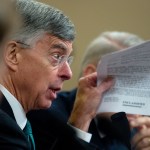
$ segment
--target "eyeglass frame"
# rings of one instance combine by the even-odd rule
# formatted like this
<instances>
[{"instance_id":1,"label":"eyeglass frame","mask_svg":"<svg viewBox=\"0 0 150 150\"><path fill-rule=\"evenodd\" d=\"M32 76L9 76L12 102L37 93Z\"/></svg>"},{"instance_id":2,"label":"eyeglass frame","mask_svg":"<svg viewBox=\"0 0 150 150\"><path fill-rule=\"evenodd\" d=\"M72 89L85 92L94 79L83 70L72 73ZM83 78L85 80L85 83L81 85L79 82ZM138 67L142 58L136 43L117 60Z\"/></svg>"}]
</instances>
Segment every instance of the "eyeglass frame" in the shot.
<instances>
[{"instance_id":1,"label":"eyeglass frame","mask_svg":"<svg viewBox=\"0 0 150 150\"><path fill-rule=\"evenodd\" d=\"M58 67L62 65L66 62L70 65L69 66L72 64L74 57L72 56L63 55L61 56L57 59L55 56L55 58L53 56L53 59L55 59L55 61L58 61L55 63L51 61L53 60L48 59L50 60L53 67ZM19 41L15 41L16 43L27 46L28 47L29 47L31 46L23 42Z\"/></svg>"}]
</instances>

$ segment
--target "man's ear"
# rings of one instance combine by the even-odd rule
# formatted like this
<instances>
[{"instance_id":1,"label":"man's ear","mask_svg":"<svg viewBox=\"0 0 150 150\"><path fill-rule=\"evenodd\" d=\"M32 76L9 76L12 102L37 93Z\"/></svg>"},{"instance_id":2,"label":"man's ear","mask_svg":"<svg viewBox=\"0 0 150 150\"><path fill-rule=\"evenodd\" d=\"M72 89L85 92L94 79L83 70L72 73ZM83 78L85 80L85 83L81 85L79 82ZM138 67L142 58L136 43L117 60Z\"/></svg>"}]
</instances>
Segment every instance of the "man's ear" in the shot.
<instances>
[{"instance_id":1,"label":"man's ear","mask_svg":"<svg viewBox=\"0 0 150 150\"><path fill-rule=\"evenodd\" d=\"M89 75L90 74L96 71L96 66L93 64L88 64L83 70L83 76Z\"/></svg>"},{"instance_id":2,"label":"man's ear","mask_svg":"<svg viewBox=\"0 0 150 150\"><path fill-rule=\"evenodd\" d=\"M19 49L18 44L14 41L12 41L8 43L5 48L4 57L6 65L11 69L11 70L16 71L18 63L18 55Z\"/></svg>"}]
</instances>

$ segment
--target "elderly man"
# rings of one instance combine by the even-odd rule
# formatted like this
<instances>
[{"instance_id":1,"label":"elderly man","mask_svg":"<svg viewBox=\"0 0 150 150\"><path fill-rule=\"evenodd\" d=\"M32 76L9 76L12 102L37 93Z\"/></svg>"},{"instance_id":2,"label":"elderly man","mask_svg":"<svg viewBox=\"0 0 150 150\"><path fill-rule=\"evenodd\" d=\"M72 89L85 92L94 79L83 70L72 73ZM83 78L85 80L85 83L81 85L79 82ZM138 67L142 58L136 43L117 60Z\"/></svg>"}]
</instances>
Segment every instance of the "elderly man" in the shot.
<instances>
[{"instance_id":1,"label":"elderly man","mask_svg":"<svg viewBox=\"0 0 150 150\"><path fill-rule=\"evenodd\" d=\"M29 122L26 117L26 113L33 109L50 108L52 101L57 97L56 93L61 90L64 81L71 79L72 73L69 65L73 59L70 55L72 51L72 45L75 34L74 26L70 20L59 10L55 8L35 1L17 0L16 5L17 10L22 22L18 29L11 33L1 46L0 75L0 88L2 95L0 102L0 150L35 150L36 146L34 142L34 138L32 134L32 130ZM107 78L100 86L96 87L96 80L97 76L95 72L91 75L83 78L79 81L79 88L77 96L78 100L87 100L91 98L99 104L100 102L100 96L113 84L112 79ZM63 137L60 142L54 141L48 146L50 150L69 149L73 150L96 149L86 142L84 138L77 138L73 129L66 125L62 125L61 128L66 131L65 136L61 133L59 135ZM89 114L85 114L87 119L96 113L92 112Z\"/></svg>"}]
</instances>

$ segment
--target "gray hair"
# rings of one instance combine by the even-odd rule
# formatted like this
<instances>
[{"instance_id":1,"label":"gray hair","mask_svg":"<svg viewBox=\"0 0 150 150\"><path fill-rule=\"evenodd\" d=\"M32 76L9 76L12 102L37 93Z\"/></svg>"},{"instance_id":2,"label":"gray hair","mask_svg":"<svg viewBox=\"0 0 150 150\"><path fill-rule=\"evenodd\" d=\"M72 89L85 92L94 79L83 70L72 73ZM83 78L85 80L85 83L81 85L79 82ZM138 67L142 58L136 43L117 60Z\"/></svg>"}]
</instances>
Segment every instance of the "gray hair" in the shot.
<instances>
[{"instance_id":1,"label":"gray hair","mask_svg":"<svg viewBox=\"0 0 150 150\"><path fill-rule=\"evenodd\" d=\"M67 16L65 16L63 12L51 6L32 0L16 0L16 8L20 16L22 23L21 27L19 29L12 37L14 40L18 40L22 42L30 43L35 39L36 39L42 35L42 33L48 33L59 38L63 40L69 41L73 41L75 37L75 32L74 25Z\"/></svg>"},{"instance_id":2,"label":"gray hair","mask_svg":"<svg viewBox=\"0 0 150 150\"><path fill-rule=\"evenodd\" d=\"M119 50L144 42L144 40L138 36L137 35L126 32L123 32L113 31L111 32L104 32L101 34L90 43L86 50L82 61L82 66L81 64L82 70L86 65L90 64L94 64L96 66L102 55L113 52L117 50Z\"/></svg>"}]
</instances>

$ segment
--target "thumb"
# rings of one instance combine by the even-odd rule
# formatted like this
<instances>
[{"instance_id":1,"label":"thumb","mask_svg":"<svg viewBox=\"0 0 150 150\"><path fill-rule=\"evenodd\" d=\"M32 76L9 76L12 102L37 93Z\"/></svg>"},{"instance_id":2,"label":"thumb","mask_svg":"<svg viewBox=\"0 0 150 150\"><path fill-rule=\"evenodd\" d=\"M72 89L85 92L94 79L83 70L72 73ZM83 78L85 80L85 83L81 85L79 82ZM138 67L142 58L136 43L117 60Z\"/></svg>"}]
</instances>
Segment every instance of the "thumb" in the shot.
<instances>
[{"instance_id":1,"label":"thumb","mask_svg":"<svg viewBox=\"0 0 150 150\"><path fill-rule=\"evenodd\" d=\"M98 86L99 89L102 93L108 90L113 86L114 82L113 77L109 76L110 77L105 78Z\"/></svg>"}]
</instances>

